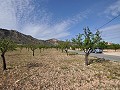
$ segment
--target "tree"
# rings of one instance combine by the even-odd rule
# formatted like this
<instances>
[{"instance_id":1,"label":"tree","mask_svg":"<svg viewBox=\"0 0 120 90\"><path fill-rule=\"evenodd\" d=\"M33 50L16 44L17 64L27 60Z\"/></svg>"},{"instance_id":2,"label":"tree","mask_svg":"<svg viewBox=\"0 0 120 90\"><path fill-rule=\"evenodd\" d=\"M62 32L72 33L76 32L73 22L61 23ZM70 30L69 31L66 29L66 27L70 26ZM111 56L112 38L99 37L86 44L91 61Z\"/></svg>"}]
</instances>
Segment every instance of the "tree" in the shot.
<instances>
[{"instance_id":1,"label":"tree","mask_svg":"<svg viewBox=\"0 0 120 90\"><path fill-rule=\"evenodd\" d=\"M89 55L96 46L99 42L100 44L101 39L100 32L97 30L95 34L92 33L88 27L83 29L84 31L84 33L82 34L78 34L77 37L72 39L72 42L78 45L85 53L85 65L89 65L88 58Z\"/></svg>"},{"instance_id":2,"label":"tree","mask_svg":"<svg viewBox=\"0 0 120 90\"><path fill-rule=\"evenodd\" d=\"M62 53L65 48L65 52L67 53L68 56L68 50L70 46L69 44L71 43L67 40L65 42L63 41L59 42L59 45L58 45L62 51Z\"/></svg>"},{"instance_id":3,"label":"tree","mask_svg":"<svg viewBox=\"0 0 120 90\"><path fill-rule=\"evenodd\" d=\"M70 41L68 40L67 39L64 43L65 51L67 54L68 56L68 50L70 47Z\"/></svg>"},{"instance_id":4,"label":"tree","mask_svg":"<svg viewBox=\"0 0 120 90\"><path fill-rule=\"evenodd\" d=\"M96 46L97 49L97 47L103 49L101 50L107 49L107 45L108 47L107 42L103 41L99 42Z\"/></svg>"},{"instance_id":5,"label":"tree","mask_svg":"<svg viewBox=\"0 0 120 90\"><path fill-rule=\"evenodd\" d=\"M40 51L41 54L41 49L44 48L44 45L39 45L38 47Z\"/></svg>"},{"instance_id":6,"label":"tree","mask_svg":"<svg viewBox=\"0 0 120 90\"><path fill-rule=\"evenodd\" d=\"M59 47L62 51L63 54L64 46L64 42L63 41L59 42L58 48Z\"/></svg>"},{"instance_id":7,"label":"tree","mask_svg":"<svg viewBox=\"0 0 120 90\"><path fill-rule=\"evenodd\" d=\"M41 52L42 46L40 44L39 46L40 54Z\"/></svg>"},{"instance_id":8,"label":"tree","mask_svg":"<svg viewBox=\"0 0 120 90\"><path fill-rule=\"evenodd\" d=\"M3 70L6 70L7 69L6 66L5 53L10 50L15 50L15 46L16 46L14 42L6 39L2 39L1 41L0 39L0 47L1 55L3 62Z\"/></svg>"},{"instance_id":9,"label":"tree","mask_svg":"<svg viewBox=\"0 0 120 90\"><path fill-rule=\"evenodd\" d=\"M30 49L31 49L33 53L33 57L34 55L35 50L39 47L36 45L30 45Z\"/></svg>"},{"instance_id":10,"label":"tree","mask_svg":"<svg viewBox=\"0 0 120 90\"><path fill-rule=\"evenodd\" d=\"M16 46L20 48L20 53L24 47L24 45L18 45Z\"/></svg>"},{"instance_id":11,"label":"tree","mask_svg":"<svg viewBox=\"0 0 120 90\"><path fill-rule=\"evenodd\" d=\"M120 45L118 44L113 44L111 45L112 49L114 49L116 53L117 48L118 50L120 47Z\"/></svg>"}]
</instances>

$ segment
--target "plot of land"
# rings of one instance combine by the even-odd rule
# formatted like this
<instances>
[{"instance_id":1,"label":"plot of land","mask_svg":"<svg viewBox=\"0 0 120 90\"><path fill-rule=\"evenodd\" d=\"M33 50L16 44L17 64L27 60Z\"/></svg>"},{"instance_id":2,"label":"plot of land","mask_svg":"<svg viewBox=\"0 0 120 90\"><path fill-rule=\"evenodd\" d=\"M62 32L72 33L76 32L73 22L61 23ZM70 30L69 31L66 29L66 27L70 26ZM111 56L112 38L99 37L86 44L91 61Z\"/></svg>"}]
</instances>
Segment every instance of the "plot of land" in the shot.
<instances>
[{"instance_id":1,"label":"plot of land","mask_svg":"<svg viewBox=\"0 0 120 90\"><path fill-rule=\"evenodd\" d=\"M109 55L120 56L120 50L114 51L116 50L105 50L104 54Z\"/></svg>"},{"instance_id":2,"label":"plot of land","mask_svg":"<svg viewBox=\"0 0 120 90\"><path fill-rule=\"evenodd\" d=\"M17 50L12 52L8 52L6 55L7 66L8 70L3 72L2 69L2 60L0 57L0 90L120 90L120 64L119 62L105 61L101 59L97 59L92 57L89 57L92 63L88 66L84 66L84 56L82 55L72 55L67 56L66 53L61 53L61 51L57 51L56 49L49 49L41 52L38 50L35 51L35 56L32 56L32 52L25 49L21 50L23 51Z\"/></svg>"}]
</instances>

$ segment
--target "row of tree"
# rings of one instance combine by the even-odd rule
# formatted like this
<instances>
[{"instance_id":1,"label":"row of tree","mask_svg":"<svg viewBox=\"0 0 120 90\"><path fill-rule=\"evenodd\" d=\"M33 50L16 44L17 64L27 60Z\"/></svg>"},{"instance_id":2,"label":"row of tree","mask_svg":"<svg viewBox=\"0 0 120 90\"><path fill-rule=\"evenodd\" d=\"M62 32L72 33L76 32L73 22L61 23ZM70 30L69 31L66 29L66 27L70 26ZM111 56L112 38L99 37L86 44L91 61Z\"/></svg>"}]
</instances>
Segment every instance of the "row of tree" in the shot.
<instances>
[{"instance_id":1,"label":"row of tree","mask_svg":"<svg viewBox=\"0 0 120 90\"><path fill-rule=\"evenodd\" d=\"M99 43L98 46L99 47L104 50L105 49L111 49L117 51L115 50L120 49L120 44L116 44L114 43L108 44L108 42L103 41Z\"/></svg>"},{"instance_id":2,"label":"row of tree","mask_svg":"<svg viewBox=\"0 0 120 90\"><path fill-rule=\"evenodd\" d=\"M56 48L57 50L61 50L63 52L65 48L68 49L70 47L69 42L70 41L62 42L64 41L59 42L59 44L55 46L53 45L49 45L37 44L33 43L35 44L31 44L25 45L27 44L21 45L23 44L17 44L12 41L8 39L1 39L0 42L0 51L3 62L3 70L4 70L8 69L6 67L6 62L5 55L7 51L12 51L17 49L18 47L20 49L20 53L24 47L25 48L29 51L30 49L32 52L33 57L35 54L35 50L38 49L40 50L40 54L43 49L43 51L49 48ZM67 54L67 51L66 52Z\"/></svg>"},{"instance_id":3,"label":"row of tree","mask_svg":"<svg viewBox=\"0 0 120 90\"><path fill-rule=\"evenodd\" d=\"M53 48L53 46L44 45L38 44L40 45L36 44L32 44L26 45L17 44L12 41L8 39L1 39L0 42L0 51L3 63L3 70L4 70L8 69L6 67L6 61L5 56L6 52L16 50L18 48L20 48L20 53L24 47L25 48L29 51L30 49L33 53L33 57L35 53L35 50L39 48L41 54L41 50L42 48L44 52L44 49L51 48Z\"/></svg>"},{"instance_id":4,"label":"row of tree","mask_svg":"<svg viewBox=\"0 0 120 90\"><path fill-rule=\"evenodd\" d=\"M40 51L40 53L42 48L43 50L49 48L56 48L58 51L58 49L62 51L63 52L64 50L67 54L68 56L68 50L71 46L72 49L79 48L85 52L85 65L89 65L88 58L88 57L93 50L98 47L102 49L114 49L116 51L118 49L120 49L120 45L118 44L113 44L109 45L104 41L102 41L102 39L100 35L100 33L97 29L96 33L92 33L88 27L87 27L83 29L84 31L84 33L83 34L79 34L75 37L77 38L72 38L72 42L71 42L68 40L67 39L64 43L64 41L61 41L57 44L59 45L55 45L51 46L38 44L22 45L18 45L16 44L12 41L6 39L0 40L0 47L1 55L3 62L3 70L6 70L6 67L5 54L7 51L12 50L12 51L16 49L18 46L20 49L20 51L24 48L28 49L29 52L29 49L32 50L33 54L34 57L35 51L35 50L39 48Z\"/></svg>"}]
</instances>

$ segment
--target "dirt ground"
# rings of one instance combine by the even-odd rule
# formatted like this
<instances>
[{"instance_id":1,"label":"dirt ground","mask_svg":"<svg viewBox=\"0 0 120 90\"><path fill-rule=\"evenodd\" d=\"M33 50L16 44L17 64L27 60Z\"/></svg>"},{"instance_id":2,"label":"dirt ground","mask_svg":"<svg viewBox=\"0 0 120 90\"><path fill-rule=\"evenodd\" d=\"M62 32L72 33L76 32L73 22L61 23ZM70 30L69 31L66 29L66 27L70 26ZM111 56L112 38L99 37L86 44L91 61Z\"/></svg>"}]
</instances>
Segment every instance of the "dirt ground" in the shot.
<instances>
[{"instance_id":1,"label":"dirt ground","mask_svg":"<svg viewBox=\"0 0 120 90\"><path fill-rule=\"evenodd\" d=\"M117 51L113 50L104 50L104 52L103 53L107 55L109 55L120 56L120 50L115 50Z\"/></svg>"},{"instance_id":2,"label":"dirt ground","mask_svg":"<svg viewBox=\"0 0 120 90\"><path fill-rule=\"evenodd\" d=\"M93 57L89 57L91 64L87 66L84 65L84 56L80 55L74 55L72 54L68 56L67 57L66 53L61 53L61 51L57 51L56 49L49 49L41 52L38 50L35 51L35 56L32 56L32 52L25 49L21 50L23 51L18 50L6 53L7 68L9 68L5 71L2 71L2 60L0 57L0 90L120 90L120 64L119 62L105 61L101 59L97 59Z\"/></svg>"}]
</instances>

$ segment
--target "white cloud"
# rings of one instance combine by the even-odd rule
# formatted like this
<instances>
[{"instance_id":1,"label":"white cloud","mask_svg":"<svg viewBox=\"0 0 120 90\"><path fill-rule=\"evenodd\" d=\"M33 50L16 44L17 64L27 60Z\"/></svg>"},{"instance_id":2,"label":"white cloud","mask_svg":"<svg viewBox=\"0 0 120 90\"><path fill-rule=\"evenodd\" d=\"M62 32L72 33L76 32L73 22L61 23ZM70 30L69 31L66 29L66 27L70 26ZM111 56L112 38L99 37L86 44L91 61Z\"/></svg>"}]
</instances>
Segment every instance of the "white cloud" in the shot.
<instances>
[{"instance_id":1,"label":"white cloud","mask_svg":"<svg viewBox=\"0 0 120 90\"><path fill-rule=\"evenodd\" d=\"M43 1L43 0L38 4L37 5L39 6L34 6L36 5L34 1L35 0L0 0L0 2L3 2L0 5L0 28L15 29L16 29L21 32L25 34L30 35L37 38L42 39L44 39L57 38L57 39L65 37L69 35L70 35L70 33L69 29L74 25L80 21L84 18L86 18L89 12L88 10L85 11L77 14L72 17L65 20L54 22L53 22L54 17L53 14L46 9L41 6Z\"/></svg>"},{"instance_id":2,"label":"white cloud","mask_svg":"<svg viewBox=\"0 0 120 90\"><path fill-rule=\"evenodd\" d=\"M0 28L14 29L16 29L16 18L14 12L13 14L14 10L12 7L12 4L10 0L0 0L1 4L0 2Z\"/></svg>"},{"instance_id":3,"label":"white cloud","mask_svg":"<svg viewBox=\"0 0 120 90\"><path fill-rule=\"evenodd\" d=\"M31 35L37 38L42 39L46 39L55 38L59 39L67 36L70 35L69 29L75 24L84 18L86 18L86 17L89 12L87 11L84 12L77 15L72 18L66 19L68 20L64 20L60 22L57 22L57 23L50 25L52 24L47 23L43 24L44 23L34 24L29 24L24 28L22 32L26 34Z\"/></svg>"},{"instance_id":4,"label":"white cloud","mask_svg":"<svg viewBox=\"0 0 120 90\"><path fill-rule=\"evenodd\" d=\"M103 32L108 32L112 31L113 32L119 30L120 32L120 24L115 24L117 25L112 25L103 29L100 30Z\"/></svg>"},{"instance_id":5,"label":"white cloud","mask_svg":"<svg viewBox=\"0 0 120 90\"><path fill-rule=\"evenodd\" d=\"M102 33L102 38L107 41L113 42L117 43L115 42L120 43L119 37L120 39L120 24L115 24L117 25L112 25L108 27L104 28L100 30Z\"/></svg>"},{"instance_id":6,"label":"white cloud","mask_svg":"<svg viewBox=\"0 0 120 90\"><path fill-rule=\"evenodd\" d=\"M68 21L63 21L52 25L50 24L41 24L39 23L38 25L36 24L29 25L31 24L28 25L23 29L23 33L34 36L35 37L40 39L44 39L57 38L57 39L70 35L69 31L68 30L71 26L72 22L71 24L71 21L70 21L66 20Z\"/></svg>"},{"instance_id":7,"label":"white cloud","mask_svg":"<svg viewBox=\"0 0 120 90\"><path fill-rule=\"evenodd\" d=\"M115 16L119 15L120 11L120 0L117 0L117 1L108 7L107 8L105 11L105 13L109 14L113 16Z\"/></svg>"}]
</instances>

